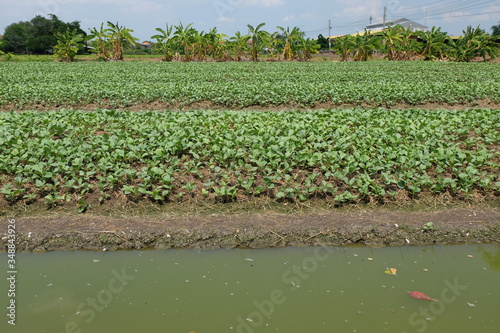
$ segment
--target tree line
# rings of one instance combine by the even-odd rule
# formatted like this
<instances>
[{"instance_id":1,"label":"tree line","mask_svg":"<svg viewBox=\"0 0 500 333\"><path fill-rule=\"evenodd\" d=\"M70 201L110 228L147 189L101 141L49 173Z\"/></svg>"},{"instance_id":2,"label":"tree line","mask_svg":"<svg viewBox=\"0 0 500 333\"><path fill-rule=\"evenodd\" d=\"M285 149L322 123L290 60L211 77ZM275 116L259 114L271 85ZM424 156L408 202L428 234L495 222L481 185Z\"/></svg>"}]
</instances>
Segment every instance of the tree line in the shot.
<instances>
[{"instance_id":1,"label":"tree line","mask_svg":"<svg viewBox=\"0 0 500 333\"><path fill-rule=\"evenodd\" d=\"M468 62L480 56L484 61L488 59L495 59L500 53L500 44L497 42L499 35L489 35L482 29L469 26L463 31L463 35L455 39L449 36L439 28L433 27L428 31L413 31L400 25L388 28L379 33L373 34L366 29L363 33L336 38L332 48L340 57L342 61L352 60L357 61L365 61L376 52L382 52L388 60L441 60L448 59L459 62Z\"/></svg>"},{"instance_id":2,"label":"tree line","mask_svg":"<svg viewBox=\"0 0 500 333\"><path fill-rule=\"evenodd\" d=\"M320 35L318 39L306 38L305 33L297 27L291 28L278 26L273 33L264 30L265 22L256 26L248 25L248 34L237 33L230 37L212 28L208 32L195 30L193 24L167 25L163 28L156 28L156 34L151 36L153 51L162 55L163 61L258 61L261 54L266 53L268 61L306 61L311 59L313 54L328 44L328 39ZM486 60L496 58L500 52L500 45L497 41L500 34L500 24L492 28L492 36L479 28L467 27L458 39L453 39L439 28L433 27L428 31L412 31L399 25L385 29L381 32L373 33L367 30L361 33L331 39L331 49L339 56L341 61L366 61L376 53L381 53L389 60L437 60L470 61L478 56ZM131 35L134 31L116 23L108 22L97 28L89 29L89 34L82 30L79 22L64 23L54 15L49 15L49 19L38 15L29 22L18 22L8 26L0 45L0 51L33 54L54 54L60 61L73 61L76 55L86 52L95 53L100 61L123 61L124 50L138 48L138 39Z\"/></svg>"},{"instance_id":3,"label":"tree line","mask_svg":"<svg viewBox=\"0 0 500 333\"><path fill-rule=\"evenodd\" d=\"M48 18L38 15L29 21L22 21L11 24L6 27L2 40L2 44L0 50L4 52L10 52L16 54L48 54L52 53L53 48L57 43L57 33L64 33L68 30L71 31L76 30L78 34L86 35L85 31L81 29L80 22L76 21L72 22L62 22L56 15L50 14ZM84 53L84 44L79 44L79 52Z\"/></svg>"}]
</instances>

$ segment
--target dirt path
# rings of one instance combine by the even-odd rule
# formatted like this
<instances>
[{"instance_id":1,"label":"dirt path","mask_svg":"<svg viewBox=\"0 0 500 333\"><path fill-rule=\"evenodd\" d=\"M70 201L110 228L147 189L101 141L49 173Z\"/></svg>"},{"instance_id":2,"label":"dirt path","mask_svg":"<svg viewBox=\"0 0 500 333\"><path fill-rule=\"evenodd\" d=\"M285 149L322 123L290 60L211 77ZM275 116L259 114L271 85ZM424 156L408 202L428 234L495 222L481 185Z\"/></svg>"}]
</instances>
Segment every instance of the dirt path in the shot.
<instances>
[{"instance_id":1,"label":"dirt path","mask_svg":"<svg viewBox=\"0 0 500 333\"><path fill-rule=\"evenodd\" d=\"M231 214L220 215L169 217L134 217L126 218L85 215L65 215L45 217L33 217L15 218L18 251L31 251L40 252L56 250L106 250L152 248L228 248L239 247L260 248L290 246L326 245L335 246L353 244L382 245L413 245L459 243L483 243L500 242L500 208L482 209L454 209L431 212L404 212L379 209L350 212L327 212L315 214ZM1 235L0 248L7 250L7 226L9 219L3 216L0 222Z\"/></svg>"}]
</instances>

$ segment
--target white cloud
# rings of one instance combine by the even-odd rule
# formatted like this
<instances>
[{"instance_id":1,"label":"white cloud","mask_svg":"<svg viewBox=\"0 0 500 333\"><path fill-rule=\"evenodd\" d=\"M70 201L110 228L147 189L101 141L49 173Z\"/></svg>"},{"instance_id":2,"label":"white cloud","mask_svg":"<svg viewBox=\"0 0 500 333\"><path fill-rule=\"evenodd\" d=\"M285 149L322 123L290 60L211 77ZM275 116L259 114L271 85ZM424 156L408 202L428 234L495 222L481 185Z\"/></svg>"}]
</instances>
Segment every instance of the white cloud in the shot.
<instances>
[{"instance_id":1,"label":"white cloud","mask_svg":"<svg viewBox=\"0 0 500 333\"><path fill-rule=\"evenodd\" d=\"M310 20L314 18L315 17L314 14L310 13L305 13L298 15L293 15L295 14L288 15L282 18L282 21L287 22L289 22L297 20Z\"/></svg>"},{"instance_id":2,"label":"white cloud","mask_svg":"<svg viewBox=\"0 0 500 333\"><path fill-rule=\"evenodd\" d=\"M222 16L217 18L216 22L224 23L228 23L235 22L235 19L230 17L229 17Z\"/></svg>"},{"instance_id":3,"label":"white cloud","mask_svg":"<svg viewBox=\"0 0 500 333\"><path fill-rule=\"evenodd\" d=\"M269 7L280 6L285 4L285 0L242 0L241 3L242 5L252 7Z\"/></svg>"},{"instance_id":4,"label":"white cloud","mask_svg":"<svg viewBox=\"0 0 500 333\"><path fill-rule=\"evenodd\" d=\"M156 0L144 0L140 1L134 0L47 0L46 3L58 3L62 8L67 4L71 5L74 4L78 4L88 6L111 5L115 6L120 9L124 8L140 12L147 12L159 9L164 6ZM46 2L43 0L38 1L41 3Z\"/></svg>"},{"instance_id":5,"label":"white cloud","mask_svg":"<svg viewBox=\"0 0 500 333\"><path fill-rule=\"evenodd\" d=\"M382 16L381 8L383 8L379 1L352 1L350 6L343 9L340 13L339 18L346 17L364 17L368 18L372 15L377 17L380 12L380 16Z\"/></svg>"}]
</instances>

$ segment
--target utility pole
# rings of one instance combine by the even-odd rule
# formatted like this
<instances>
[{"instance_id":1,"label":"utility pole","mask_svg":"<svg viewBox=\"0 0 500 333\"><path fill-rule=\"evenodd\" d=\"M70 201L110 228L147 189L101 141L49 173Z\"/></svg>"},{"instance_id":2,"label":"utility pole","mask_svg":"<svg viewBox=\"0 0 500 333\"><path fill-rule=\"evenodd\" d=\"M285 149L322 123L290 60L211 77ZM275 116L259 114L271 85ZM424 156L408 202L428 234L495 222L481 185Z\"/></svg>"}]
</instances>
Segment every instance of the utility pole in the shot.
<instances>
[{"instance_id":1,"label":"utility pole","mask_svg":"<svg viewBox=\"0 0 500 333\"><path fill-rule=\"evenodd\" d=\"M386 29L385 28L386 16L387 10L387 6L384 6L383 19L383 23L382 30Z\"/></svg>"},{"instance_id":2,"label":"utility pole","mask_svg":"<svg viewBox=\"0 0 500 333\"><path fill-rule=\"evenodd\" d=\"M329 23L328 27L329 31L328 36L328 43L329 53L330 55L331 49L331 19L329 19Z\"/></svg>"}]
</instances>

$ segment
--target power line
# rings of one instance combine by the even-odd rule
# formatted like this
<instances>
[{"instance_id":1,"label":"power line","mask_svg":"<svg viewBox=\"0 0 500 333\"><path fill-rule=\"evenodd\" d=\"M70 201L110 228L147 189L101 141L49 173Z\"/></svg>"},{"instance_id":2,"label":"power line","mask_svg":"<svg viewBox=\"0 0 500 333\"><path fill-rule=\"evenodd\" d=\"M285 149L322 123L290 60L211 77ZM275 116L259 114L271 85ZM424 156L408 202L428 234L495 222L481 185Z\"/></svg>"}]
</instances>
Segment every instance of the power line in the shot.
<instances>
[{"instance_id":1,"label":"power line","mask_svg":"<svg viewBox=\"0 0 500 333\"><path fill-rule=\"evenodd\" d=\"M478 4L473 4L455 9L456 10L445 11L438 13L432 14L429 16L434 16L442 14L447 14L452 13L457 11L466 9L475 8L482 5L493 2L495 2L495 0L489 0Z\"/></svg>"},{"instance_id":2,"label":"power line","mask_svg":"<svg viewBox=\"0 0 500 333\"><path fill-rule=\"evenodd\" d=\"M426 17L447 14L467 9L478 8L486 5L492 2L494 2L497 0L490 0L486 1L476 1L474 4L469 1L455 1L444 6L439 7L435 8L423 7L423 6L418 9L409 9L405 11L398 11L397 15L408 16L417 16L421 17L424 16ZM426 9L426 13L424 13L424 9ZM456 4L453 6L451 5Z\"/></svg>"},{"instance_id":3,"label":"power line","mask_svg":"<svg viewBox=\"0 0 500 333\"><path fill-rule=\"evenodd\" d=\"M461 17L468 16L473 16L486 15L494 13L500 13L500 9L499 11L492 11L484 13L465 14L450 16L446 18L449 18ZM440 20L443 18L441 17L437 18L428 18L426 19L433 20Z\"/></svg>"},{"instance_id":4,"label":"power line","mask_svg":"<svg viewBox=\"0 0 500 333\"><path fill-rule=\"evenodd\" d=\"M429 4L424 4L414 8L409 8L405 10L398 10L398 14L411 15L419 14L421 13L426 9L431 11L440 10L446 10L455 9L463 5L472 3L468 0L458 0L460 1L455 1L444 4L440 1L428 3ZM431 5L433 4L438 4L436 5Z\"/></svg>"}]
</instances>

